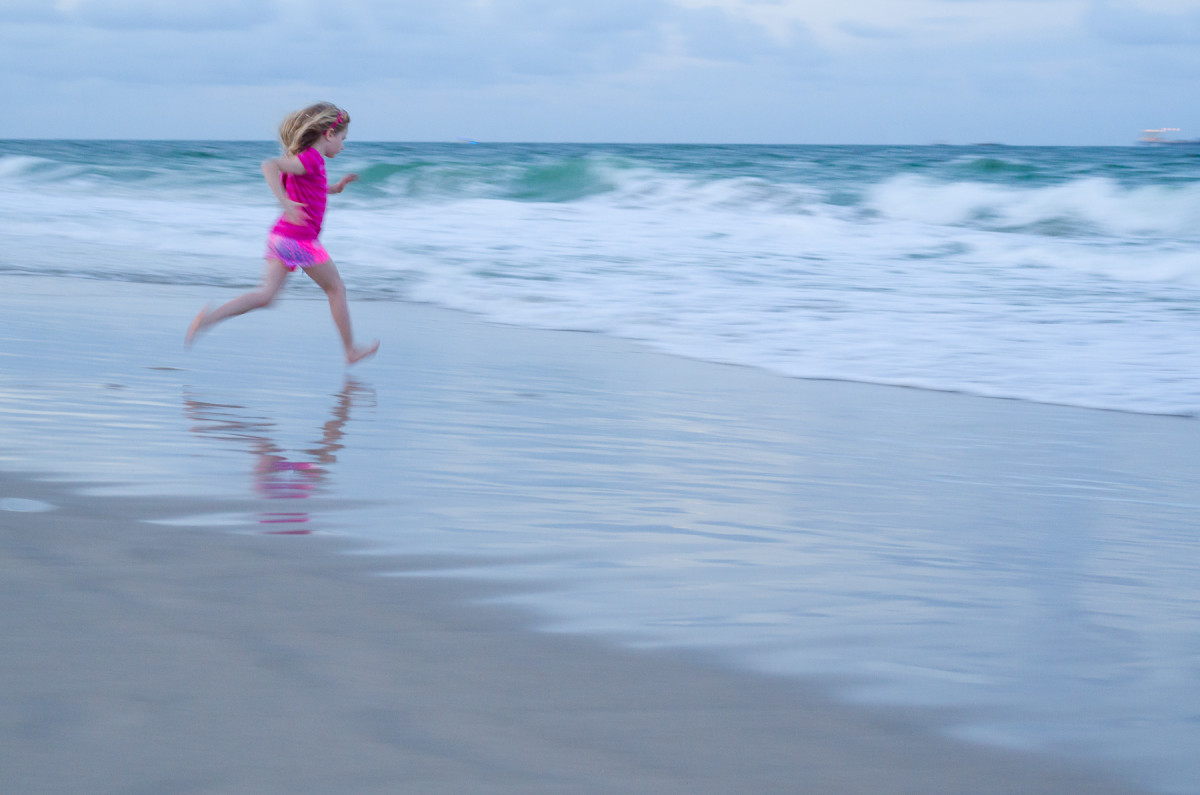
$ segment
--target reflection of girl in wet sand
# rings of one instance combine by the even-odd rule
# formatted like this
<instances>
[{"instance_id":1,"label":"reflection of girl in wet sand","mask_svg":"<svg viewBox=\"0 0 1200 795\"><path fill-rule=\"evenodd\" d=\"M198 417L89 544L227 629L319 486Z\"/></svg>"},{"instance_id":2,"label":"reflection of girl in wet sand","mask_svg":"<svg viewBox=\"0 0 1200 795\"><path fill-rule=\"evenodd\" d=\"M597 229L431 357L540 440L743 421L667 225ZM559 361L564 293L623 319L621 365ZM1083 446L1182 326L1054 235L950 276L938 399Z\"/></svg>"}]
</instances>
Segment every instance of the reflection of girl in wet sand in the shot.
<instances>
[{"instance_id":1,"label":"reflection of girl in wet sand","mask_svg":"<svg viewBox=\"0 0 1200 795\"><path fill-rule=\"evenodd\" d=\"M239 414L247 410L243 406L205 402L185 396L185 415L196 423L191 429L195 434L233 442L239 447L243 446L255 456L254 473L254 488L259 495L267 499L304 499L319 491L328 474L328 468L337 462L337 454L343 447L344 428L356 398L366 395L374 399L374 390L348 377L343 388L337 395L331 418L322 426L322 435L316 446L303 451L306 460L292 460L286 451L266 434L275 423L263 417L252 418ZM264 524L291 524L306 523L310 518L305 511L278 511L261 513L259 521ZM280 530L275 533L306 534L308 530Z\"/></svg>"}]
</instances>

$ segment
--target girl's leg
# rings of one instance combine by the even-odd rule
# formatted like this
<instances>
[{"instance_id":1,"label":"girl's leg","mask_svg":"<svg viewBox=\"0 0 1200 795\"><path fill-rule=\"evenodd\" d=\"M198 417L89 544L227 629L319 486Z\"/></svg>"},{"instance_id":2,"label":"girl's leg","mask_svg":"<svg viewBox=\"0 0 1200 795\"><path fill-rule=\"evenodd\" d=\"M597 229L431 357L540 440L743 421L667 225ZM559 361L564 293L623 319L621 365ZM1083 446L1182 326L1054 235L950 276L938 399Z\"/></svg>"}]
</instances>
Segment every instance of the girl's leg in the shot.
<instances>
[{"instance_id":1,"label":"girl's leg","mask_svg":"<svg viewBox=\"0 0 1200 795\"><path fill-rule=\"evenodd\" d=\"M305 273L324 290L327 296L332 316L345 348L347 363L352 364L375 353L379 345L378 340L364 346L355 346L344 284L336 267L332 261L323 263L305 268Z\"/></svg>"},{"instance_id":2,"label":"girl's leg","mask_svg":"<svg viewBox=\"0 0 1200 795\"><path fill-rule=\"evenodd\" d=\"M268 259L261 284L257 289L237 297L210 311L205 307L196 316L188 330L185 340L185 345L190 345L200 332L225 319L270 305L282 288L289 273L288 268L278 259Z\"/></svg>"}]
</instances>

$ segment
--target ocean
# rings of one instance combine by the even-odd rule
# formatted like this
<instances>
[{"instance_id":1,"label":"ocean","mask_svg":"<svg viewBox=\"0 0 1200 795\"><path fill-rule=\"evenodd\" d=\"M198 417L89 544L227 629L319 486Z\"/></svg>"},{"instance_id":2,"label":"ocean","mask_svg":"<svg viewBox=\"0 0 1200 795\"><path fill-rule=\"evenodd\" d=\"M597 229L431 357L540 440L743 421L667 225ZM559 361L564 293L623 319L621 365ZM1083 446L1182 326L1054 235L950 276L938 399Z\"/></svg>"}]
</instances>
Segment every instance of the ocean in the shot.
<instances>
[{"instance_id":1,"label":"ocean","mask_svg":"<svg viewBox=\"0 0 1200 795\"><path fill-rule=\"evenodd\" d=\"M331 175L357 171L363 179L332 202L323 237L355 298L431 303L518 326L589 331L633 340L685 357L763 368L787 376L880 383L1131 412L1196 415L1200 404L1200 156L1167 148L891 147L359 143L351 138L346 152L330 164ZM257 281L263 239L277 212L257 165L276 150L270 143L7 141L0 162L0 209L6 224L0 271L183 284L250 285Z\"/></svg>"},{"instance_id":2,"label":"ocean","mask_svg":"<svg viewBox=\"0 0 1200 795\"><path fill-rule=\"evenodd\" d=\"M264 237L278 212L258 170L272 143L8 141L0 161L0 281L10 286L0 324L0 465L91 484L96 493L214 496L272 501L265 513L178 517L178 527L262 525L263 532L326 532L367 539L382 553L471 558L445 576L497 578L516 584L509 601L543 616L542 629L604 636L630 646L691 648L760 674L824 678L849 700L930 710L960 739L1101 763L1159 792L1199 793L1200 549L1196 543L1200 358L1200 155L1163 148L701 146L355 142L328 169L362 178L330 202L323 238L347 281L355 323L366 335L403 321L376 358L344 381L337 344L315 289L296 278L281 309L230 321L184 355L181 334L201 303L258 283ZM58 293L87 335L46 319ZM0 511L23 510L20 495L1 495ZM284 322L323 315L315 333Z\"/></svg>"}]
</instances>

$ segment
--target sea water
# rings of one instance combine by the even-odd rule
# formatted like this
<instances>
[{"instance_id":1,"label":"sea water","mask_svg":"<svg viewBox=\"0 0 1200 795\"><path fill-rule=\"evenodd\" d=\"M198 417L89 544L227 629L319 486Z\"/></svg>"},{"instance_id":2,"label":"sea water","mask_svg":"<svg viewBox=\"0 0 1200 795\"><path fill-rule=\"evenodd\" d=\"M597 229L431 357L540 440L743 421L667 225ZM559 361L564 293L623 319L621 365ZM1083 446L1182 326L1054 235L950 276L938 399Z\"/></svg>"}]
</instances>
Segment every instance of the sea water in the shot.
<instances>
[{"instance_id":1,"label":"sea water","mask_svg":"<svg viewBox=\"0 0 1200 795\"><path fill-rule=\"evenodd\" d=\"M362 179L331 203L323 237L355 297L433 303L514 325L592 331L636 340L687 357L754 366L791 376L881 383L1137 412L1195 415L1200 403L1200 155L1168 148L886 147L460 144L389 144L351 141L329 168L331 176L356 171ZM251 285L258 279L264 236L277 211L257 167L275 148L266 142L6 142L0 160L0 213L5 225L0 271L188 284Z\"/></svg>"},{"instance_id":2,"label":"sea water","mask_svg":"<svg viewBox=\"0 0 1200 795\"><path fill-rule=\"evenodd\" d=\"M173 362L186 313L170 303L188 285L244 287L257 283L263 239L277 212L257 168L272 144L211 142L7 142L0 163L0 273L37 275L49 294L56 280L130 280L161 301L154 328L125 328L119 314L90 316L95 333L5 355L22 363L16 380L0 378L0 419L45 466L170 494L224 493L232 470L275 507L258 519L274 529L333 528L402 552L510 558L463 574L507 577L529 590L513 600L540 610L555 629L606 634L638 645L715 649L735 664L779 674L839 675L850 698L944 709L956 733L974 740L1101 760L1164 792L1199 793L1198 608L1194 420L1200 405L1200 265L1197 258L1200 157L1171 150L1122 148L605 146L355 143L329 169L362 178L331 203L324 240L340 264L365 329L397 302L436 304L515 326L593 331L588 346L623 337L683 358L644 362L620 345L577 366L489 357L486 330L469 339L480 353L457 373L435 362L442 340L410 345L403 361L383 356L336 393L321 368L298 369L307 341L281 339L278 362L249 351L240 365L206 343L189 356L196 369L253 367L255 385L231 392L170 368L129 373L118 338L145 336L144 359ZM723 362L790 376L832 380L798 400L774 378L747 374L698 389L687 359ZM634 410L609 411L599 394L636 376L645 385ZM0 320L5 335L39 340L39 314L11 312ZM976 401L959 414L957 398L925 389L1063 404L1024 412L1011 401ZM879 402L835 381L910 385ZM237 332L251 338L279 319L249 317ZM320 494L365 505L348 516ZM1003 424L1015 417L1030 435L1010 439ZM1070 406L1120 410L1101 421Z\"/></svg>"}]
</instances>

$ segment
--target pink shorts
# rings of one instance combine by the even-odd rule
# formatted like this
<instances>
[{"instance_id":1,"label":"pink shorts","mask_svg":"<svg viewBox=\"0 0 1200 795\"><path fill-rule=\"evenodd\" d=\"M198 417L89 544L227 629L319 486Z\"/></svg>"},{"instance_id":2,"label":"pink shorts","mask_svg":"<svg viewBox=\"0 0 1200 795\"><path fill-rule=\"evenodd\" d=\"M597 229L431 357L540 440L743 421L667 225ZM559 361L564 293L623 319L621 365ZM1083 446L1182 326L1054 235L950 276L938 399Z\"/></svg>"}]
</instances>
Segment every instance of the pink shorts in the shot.
<instances>
[{"instance_id":1,"label":"pink shorts","mask_svg":"<svg viewBox=\"0 0 1200 795\"><path fill-rule=\"evenodd\" d=\"M265 259L276 259L281 261L290 271L294 271L298 268L304 268L329 262L331 257L317 239L305 240L295 239L272 233L268 238L266 250L264 255Z\"/></svg>"}]
</instances>

